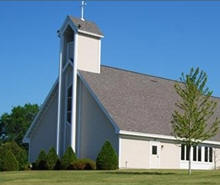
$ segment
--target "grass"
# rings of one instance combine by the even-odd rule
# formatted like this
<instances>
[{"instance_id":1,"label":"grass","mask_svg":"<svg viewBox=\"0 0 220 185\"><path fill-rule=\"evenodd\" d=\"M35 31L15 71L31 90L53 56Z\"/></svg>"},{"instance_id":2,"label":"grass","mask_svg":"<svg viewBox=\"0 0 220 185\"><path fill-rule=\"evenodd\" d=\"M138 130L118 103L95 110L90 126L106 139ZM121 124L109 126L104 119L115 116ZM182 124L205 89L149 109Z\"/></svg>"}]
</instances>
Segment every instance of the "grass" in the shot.
<instances>
[{"instance_id":1,"label":"grass","mask_svg":"<svg viewBox=\"0 0 220 185\"><path fill-rule=\"evenodd\" d=\"M9 172L0 172L0 185L143 185L141 184L148 185L220 185L220 170L214 171L193 171L193 174L190 176L187 175L187 171L181 170L119 170L117 171L31 171Z\"/></svg>"}]
</instances>

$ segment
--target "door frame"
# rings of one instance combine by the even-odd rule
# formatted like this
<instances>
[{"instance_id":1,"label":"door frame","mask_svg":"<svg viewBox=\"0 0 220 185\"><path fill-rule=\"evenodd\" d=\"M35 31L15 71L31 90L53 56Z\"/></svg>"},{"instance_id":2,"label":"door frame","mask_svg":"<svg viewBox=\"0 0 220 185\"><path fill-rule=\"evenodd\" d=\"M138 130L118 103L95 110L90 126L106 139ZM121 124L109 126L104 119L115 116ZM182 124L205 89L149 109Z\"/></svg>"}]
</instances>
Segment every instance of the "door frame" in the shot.
<instances>
[{"instance_id":1,"label":"door frame","mask_svg":"<svg viewBox=\"0 0 220 185\"><path fill-rule=\"evenodd\" d=\"M149 147L150 145L149 152L149 168L158 169L160 168L160 164L161 154L161 145L160 141L152 141L148 142L150 143ZM152 151L152 146L157 146L157 152L158 164L158 168L153 167L152 162L151 158L152 160L152 154L153 156Z\"/></svg>"}]
</instances>

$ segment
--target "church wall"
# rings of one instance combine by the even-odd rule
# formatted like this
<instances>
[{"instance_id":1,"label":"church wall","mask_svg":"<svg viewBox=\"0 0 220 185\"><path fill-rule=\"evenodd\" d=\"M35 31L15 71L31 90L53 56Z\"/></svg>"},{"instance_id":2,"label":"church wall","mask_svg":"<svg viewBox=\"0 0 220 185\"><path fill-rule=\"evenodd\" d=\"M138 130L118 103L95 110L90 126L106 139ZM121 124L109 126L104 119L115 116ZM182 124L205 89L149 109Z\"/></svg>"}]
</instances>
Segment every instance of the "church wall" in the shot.
<instances>
[{"instance_id":1,"label":"church wall","mask_svg":"<svg viewBox=\"0 0 220 185\"><path fill-rule=\"evenodd\" d=\"M52 147L56 148L56 138L57 132L56 134L57 128L57 117L58 97L58 87L56 87L55 94L52 95L49 100L48 105L44 110L44 111L40 117L40 118L36 124L37 126L33 131L31 134L30 138L29 149L29 161L33 163L36 159L40 151L43 149L47 151Z\"/></svg>"},{"instance_id":2,"label":"church wall","mask_svg":"<svg viewBox=\"0 0 220 185\"><path fill-rule=\"evenodd\" d=\"M120 145L119 143L120 149L120 154L121 152L119 163L119 167L122 168L127 168L146 169L151 168L172 169L178 169L180 166L180 146L175 143L170 142L172 143L162 141L155 139L139 137L125 136L121 135L120 138ZM158 144L156 160L158 160L158 166L152 163L156 162L152 160L153 157L151 147L155 144L151 144L156 142Z\"/></svg>"},{"instance_id":3,"label":"church wall","mask_svg":"<svg viewBox=\"0 0 220 185\"><path fill-rule=\"evenodd\" d=\"M78 96L79 105L80 111L79 115L77 119L79 121L80 118L80 123L81 124L77 125L78 132L77 136L78 140L77 141L77 145L79 149L78 154L80 158L90 158L94 160L96 159L98 153L106 140L110 141L114 149L118 152L118 135L116 134L114 129L111 123L98 105L87 89L83 84L82 86L82 82L78 82L78 89L81 90L81 97ZM80 92L77 93L80 94Z\"/></svg>"},{"instance_id":4,"label":"church wall","mask_svg":"<svg viewBox=\"0 0 220 185\"><path fill-rule=\"evenodd\" d=\"M176 143L160 142L161 147L160 164L160 168L165 169L176 169L180 168L180 154L181 150L180 145Z\"/></svg>"},{"instance_id":5,"label":"church wall","mask_svg":"<svg viewBox=\"0 0 220 185\"><path fill-rule=\"evenodd\" d=\"M150 145L148 140L133 138L126 136L120 136L120 147L119 168L138 168L142 169L149 168L149 156L150 152L149 149L149 145Z\"/></svg>"},{"instance_id":6,"label":"church wall","mask_svg":"<svg viewBox=\"0 0 220 185\"><path fill-rule=\"evenodd\" d=\"M91 72L100 73L100 61L101 49L100 51L101 44L101 40L97 38L85 35L83 35L79 34L78 41L78 61L77 65L78 69Z\"/></svg>"},{"instance_id":7,"label":"church wall","mask_svg":"<svg viewBox=\"0 0 220 185\"><path fill-rule=\"evenodd\" d=\"M215 166L216 169L220 169L220 148L216 148L214 152L214 156Z\"/></svg>"},{"instance_id":8,"label":"church wall","mask_svg":"<svg viewBox=\"0 0 220 185\"><path fill-rule=\"evenodd\" d=\"M66 97L67 95L67 91L68 87L72 84L73 76L73 71L71 66L69 66L63 74L62 88L61 105L61 123L60 128L61 126L60 133L60 155L62 156L68 146L70 146L71 132L71 124L70 126L67 122L66 124L66 110L67 104L66 106L67 101Z\"/></svg>"}]
</instances>

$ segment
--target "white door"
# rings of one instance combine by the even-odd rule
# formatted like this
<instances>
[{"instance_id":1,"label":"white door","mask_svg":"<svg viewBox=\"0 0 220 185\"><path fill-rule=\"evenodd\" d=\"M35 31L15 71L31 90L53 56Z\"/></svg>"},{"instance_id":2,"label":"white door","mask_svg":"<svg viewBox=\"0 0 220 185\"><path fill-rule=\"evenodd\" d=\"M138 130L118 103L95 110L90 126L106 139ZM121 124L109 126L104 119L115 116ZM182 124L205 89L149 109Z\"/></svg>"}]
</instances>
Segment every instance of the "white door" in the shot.
<instances>
[{"instance_id":1,"label":"white door","mask_svg":"<svg viewBox=\"0 0 220 185\"><path fill-rule=\"evenodd\" d=\"M159 169L160 167L160 150L161 152L160 142L155 141L151 141L150 144L150 155L149 159L150 159L149 165L150 163L150 168L152 168Z\"/></svg>"}]
</instances>

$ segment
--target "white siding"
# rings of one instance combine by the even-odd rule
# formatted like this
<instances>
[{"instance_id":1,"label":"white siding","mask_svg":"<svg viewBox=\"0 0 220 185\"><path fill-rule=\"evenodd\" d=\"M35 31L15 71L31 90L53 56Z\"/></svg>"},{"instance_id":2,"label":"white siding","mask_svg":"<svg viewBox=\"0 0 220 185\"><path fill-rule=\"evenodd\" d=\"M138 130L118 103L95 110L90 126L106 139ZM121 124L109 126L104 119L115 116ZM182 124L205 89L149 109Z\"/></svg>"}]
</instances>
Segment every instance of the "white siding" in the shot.
<instances>
[{"instance_id":1,"label":"white siding","mask_svg":"<svg viewBox=\"0 0 220 185\"><path fill-rule=\"evenodd\" d=\"M78 69L90 72L100 73L100 62L101 48L100 50L101 44L101 40L97 38L85 35L83 35L79 34L78 41L78 55L77 67Z\"/></svg>"},{"instance_id":2,"label":"white siding","mask_svg":"<svg viewBox=\"0 0 220 185\"><path fill-rule=\"evenodd\" d=\"M106 140L110 141L117 153L118 151L118 135L116 135L113 126L94 99L90 94L85 86L80 82L78 84L78 90L80 90L79 85L82 85L81 92L78 91L78 95L81 93L81 99L79 100L80 95L78 98L78 104L80 108L80 116L78 116L77 121L80 117L80 125L77 125L78 132L76 137L80 140L76 142L81 146L78 152L80 158L89 158L95 160L99 151Z\"/></svg>"},{"instance_id":3,"label":"white siding","mask_svg":"<svg viewBox=\"0 0 220 185\"><path fill-rule=\"evenodd\" d=\"M216 148L214 151L214 159L215 167L216 169L220 169L220 148Z\"/></svg>"},{"instance_id":4,"label":"white siding","mask_svg":"<svg viewBox=\"0 0 220 185\"><path fill-rule=\"evenodd\" d=\"M56 138L57 132L56 134L57 122L57 110L58 90L56 87L56 91L49 99L49 100L47 108L46 106L40 118L36 124L37 125L36 127L31 134L29 148L30 146L29 153L29 158L30 162L31 162L35 161L39 153L42 149L48 151L50 147L52 147L56 148Z\"/></svg>"},{"instance_id":5,"label":"white siding","mask_svg":"<svg viewBox=\"0 0 220 185\"><path fill-rule=\"evenodd\" d=\"M181 149L179 145L180 144L172 143L160 142L161 146L160 163L160 168L165 169L176 169L180 168L180 153Z\"/></svg>"},{"instance_id":6,"label":"white siding","mask_svg":"<svg viewBox=\"0 0 220 185\"><path fill-rule=\"evenodd\" d=\"M149 156L150 152L149 147L149 141L145 140L131 138L123 136L120 136L120 154L121 152L120 159L119 163L120 161L119 167L122 168L149 168Z\"/></svg>"}]
</instances>

